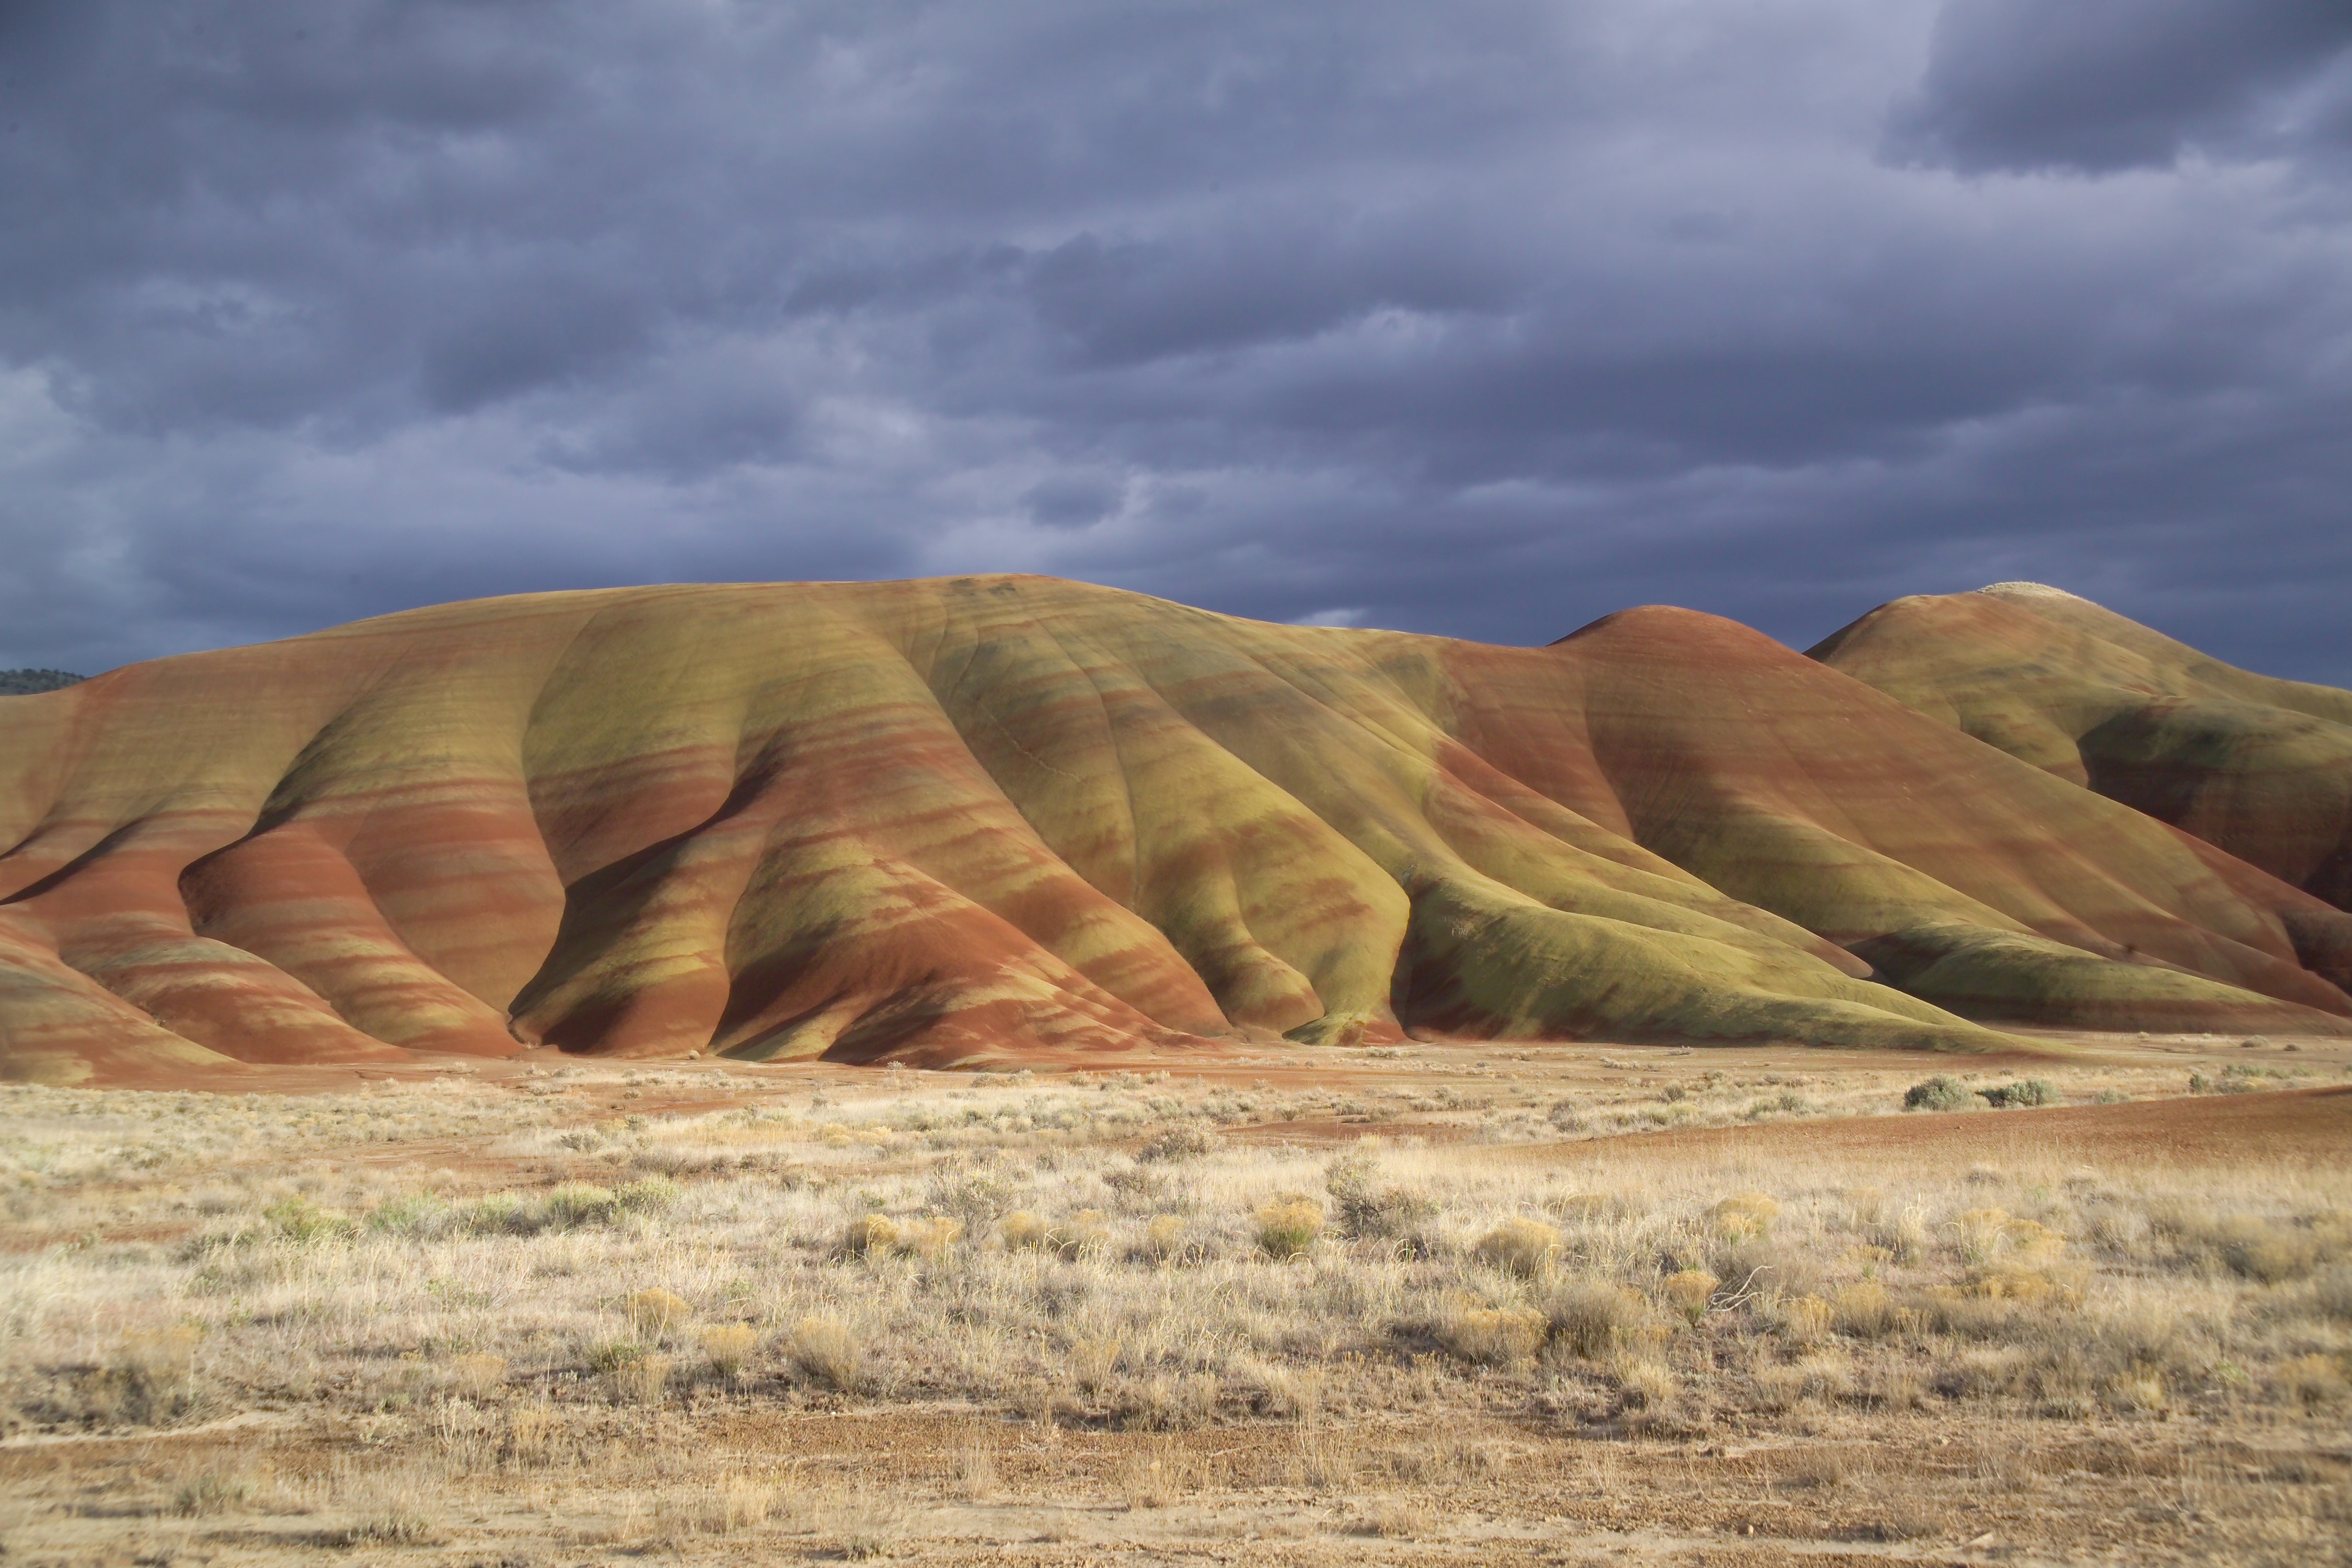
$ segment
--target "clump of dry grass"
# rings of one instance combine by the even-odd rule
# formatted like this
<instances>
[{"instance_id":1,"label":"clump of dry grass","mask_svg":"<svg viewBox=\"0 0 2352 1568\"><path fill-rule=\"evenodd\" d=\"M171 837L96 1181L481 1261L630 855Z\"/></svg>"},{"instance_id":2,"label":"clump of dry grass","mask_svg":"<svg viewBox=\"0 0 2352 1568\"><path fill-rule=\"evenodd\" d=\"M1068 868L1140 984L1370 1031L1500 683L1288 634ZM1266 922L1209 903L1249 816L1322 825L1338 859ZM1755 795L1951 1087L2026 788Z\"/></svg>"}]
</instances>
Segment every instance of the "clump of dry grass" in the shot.
<instances>
[{"instance_id":1,"label":"clump of dry grass","mask_svg":"<svg viewBox=\"0 0 2352 1568\"><path fill-rule=\"evenodd\" d=\"M1636 1290L1614 1281L1587 1279L1569 1282L1549 1292L1544 1303L1554 1343L1568 1354L1591 1361L1605 1360L1631 1342L1651 1317L1648 1301Z\"/></svg>"},{"instance_id":2,"label":"clump of dry grass","mask_svg":"<svg viewBox=\"0 0 2352 1568\"><path fill-rule=\"evenodd\" d=\"M1830 1302L1816 1295L1807 1294L1790 1297L1775 1297L1762 1311L1763 1321L1794 1345L1804 1346L1813 1344L1832 1329L1836 1312Z\"/></svg>"},{"instance_id":3,"label":"clump of dry grass","mask_svg":"<svg viewBox=\"0 0 2352 1568\"><path fill-rule=\"evenodd\" d=\"M1286 1479L1310 1490L1327 1492L1354 1487L1361 1479L1364 1458L1361 1446L1352 1432L1326 1426L1299 1429L1292 1437L1287 1451Z\"/></svg>"},{"instance_id":4,"label":"clump of dry grass","mask_svg":"<svg viewBox=\"0 0 2352 1568\"><path fill-rule=\"evenodd\" d=\"M545 1468L556 1459L564 1432L563 1417L545 1396L532 1402L516 1404L507 1410L496 1449L496 1458L502 1468L517 1470L529 1470Z\"/></svg>"},{"instance_id":5,"label":"clump of dry grass","mask_svg":"<svg viewBox=\"0 0 2352 1568\"><path fill-rule=\"evenodd\" d=\"M1872 1340L1893 1332L1899 1321L1899 1310L1885 1287L1870 1279L1840 1286L1832 1300L1832 1321L1840 1332Z\"/></svg>"},{"instance_id":6,"label":"clump of dry grass","mask_svg":"<svg viewBox=\"0 0 2352 1568\"><path fill-rule=\"evenodd\" d=\"M1046 1252L1067 1262L1100 1255L1109 1245L1113 1232L1107 1215L1101 1210L1085 1209L1050 1223L1027 1210L1017 1210L1005 1215L998 1228L999 1240L1008 1250Z\"/></svg>"},{"instance_id":7,"label":"clump of dry grass","mask_svg":"<svg viewBox=\"0 0 2352 1568\"><path fill-rule=\"evenodd\" d=\"M1342 1534L1393 1540L1420 1540L1437 1534L1444 1526L1439 1510L1419 1499L1376 1499L1363 1504L1360 1510L1338 1527Z\"/></svg>"},{"instance_id":8,"label":"clump of dry grass","mask_svg":"<svg viewBox=\"0 0 2352 1568\"><path fill-rule=\"evenodd\" d=\"M1139 1253L1146 1260L1158 1263L1177 1259L1184 1254L1190 1226L1182 1216L1175 1215L1161 1215L1153 1217L1145 1226Z\"/></svg>"},{"instance_id":9,"label":"clump of dry grass","mask_svg":"<svg viewBox=\"0 0 2352 1568\"><path fill-rule=\"evenodd\" d=\"M1758 1192L1744 1192L1717 1202L1707 1213L1718 1235L1727 1241L1737 1243L1756 1239L1767 1234L1780 1213L1781 1205L1769 1194Z\"/></svg>"},{"instance_id":10,"label":"clump of dry grass","mask_svg":"<svg viewBox=\"0 0 2352 1568\"><path fill-rule=\"evenodd\" d=\"M874 1561L888 1556L906 1531L907 1521L904 1510L896 1501L864 1490L853 1489L824 1500L816 1518L820 1534L831 1536L838 1557L852 1562Z\"/></svg>"},{"instance_id":11,"label":"clump of dry grass","mask_svg":"<svg viewBox=\"0 0 2352 1568\"><path fill-rule=\"evenodd\" d=\"M940 1259L962 1237L962 1222L950 1216L935 1215L918 1218L902 1226L897 1241L897 1247L902 1254L929 1260Z\"/></svg>"},{"instance_id":12,"label":"clump of dry grass","mask_svg":"<svg viewBox=\"0 0 2352 1568\"><path fill-rule=\"evenodd\" d=\"M1663 1410L1674 1401L1680 1389L1680 1381L1671 1368L1654 1358L1633 1357L1622 1360L1612 1368L1612 1374L1622 1397L1633 1408L1653 1411Z\"/></svg>"},{"instance_id":13,"label":"clump of dry grass","mask_svg":"<svg viewBox=\"0 0 2352 1568\"><path fill-rule=\"evenodd\" d=\"M251 1495L252 1484L244 1478L208 1468L179 1485L174 1493L172 1511L183 1517L215 1516L243 1505Z\"/></svg>"},{"instance_id":14,"label":"clump of dry grass","mask_svg":"<svg viewBox=\"0 0 2352 1568\"><path fill-rule=\"evenodd\" d=\"M840 1255L849 1258L866 1258L896 1249L900 1238L900 1226L893 1220L879 1214L866 1214L852 1219L843 1230L839 1247Z\"/></svg>"},{"instance_id":15,"label":"clump of dry grass","mask_svg":"<svg viewBox=\"0 0 2352 1568\"><path fill-rule=\"evenodd\" d=\"M1721 1282L1717 1277L1703 1269L1685 1268L1668 1275L1660 1281L1660 1298L1688 1322L1696 1324L1705 1317Z\"/></svg>"},{"instance_id":16,"label":"clump of dry grass","mask_svg":"<svg viewBox=\"0 0 2352 1568\"><path fill-rule=\"evenodd\" d=\"M667 1338L673 1331L682 1329L692 1317L692 1304L674 1292L659 1288L647 1288L629 1292L623 1308L632 1334L641 1340L656 1342Z\"/></svg>"},{"instance_id":17,"label":"clump of dry grass","mask_svg":"<svg viewBox=\"0 0 2352 1568\"><path fill-rule=\"evenodd\" d=\"M1520 1365L1531 1362L1545 1343L1549 1325L1545 1314L1529 1308L1515 1306L1486 1306L1465 1300L1442 1315L1434 1325L1437 1338L1455 1355L1472 1363L1502 1366Z\"/></svg>"},{"instance_id":18,"label":"clump of dry grass","mask_svg":"<svg viewBox=\"0 0 2352 1568\"><path fill-rule=\"evenodd\" d=\"M1297 1194L1285 1194L1265 1203L1255 1212L1255 1240L1260 1250L1272 1258L1286 1260L1304 1256L1321 1236L1325 1221L1323 1206L1311 1198Z\"/></svg>"},{"instance_id":19,"label":"clump of dry grass","mask_svg":"<svg viewBox=\"0 0 2352 1568\"><path fill-rule=\"evenodd\" d=\"M1472 1253L1481 1261L1528 1279L1539 1278L1550 1272L1559 1262L1564 1245L1561 1232L1555 1226L1524 1216L1515 1216L1500 1223L1480 1238Z\"/></svg>"},{"instance_id":20,"label":"clump of dry grass","mask_svg":"<svg viewBox=\"0 0 2352 1568\"><path fill-rule=\"evenodd\" d=\"M639 1405L656 1405L666 1398L675 1364L671 1357L648 1352L616 1360L608 1373L616 1398L625 1403Z\"/></svg>"},{"instance_id":21,"label":"clump of dry grass","mask_svg":"<svg viewBox=\"0 0 2352 1568\"><path fill-rule=\"evenodd\" d=\"M1045 1250L1051 1246L1053 1227L1038 1215L1024 1209L1004 1215L998 1227L999 1239L1006 1248L1013 1250Z\"/></svg>"},{"instance_id":22,"label":"clump of dry grass","mask_svg":"<svg viewBox=\"0 0 2352 1568\"><path fill-rule=\"evenodd\" d=\"M740 1474L727 1474L699 1488L690 1517L691 1527L702 1533L723 1535L757 1530L767 1523L776 1503L778 1489L772 1482Z\"/></svg>"},{"instance_id":23,"label":"clump of dry grass","mask_svg":"<svg viewBox=\"0 0 2352 1568\"><path fill-rule=\"evenodd\" d=\"M802 1318L792 1328L785 1345L788 1358L800 1372L822 1384L843 1393L855 1393L863 1382L865 1352L862 1343L846 1323L835 1317L813 1315Z\"/></svg>"},{"instance_id":24,"label":"clump of dry grass","mask_svg":"<svg viewBox=\"0 0 2352 1568\"><path fill-rule=\"evenodd\" d=\"M2210 1203L2183 1196L2151 1206L2148 1215L2151 1231L2166 1245L2174 1264L2215 1272L2223 1270L2260 1284L2273 1285L2308 1277L2323 1265L2352 1255L2352 1215L2337 1212L2312 1216L2302 1224L2266 1215L2218 1213Z\"/></svg>"},{"instance_id":25,"label":"clump of dry grass","mask_svg":"<svg viewBox=\"0 0 2352 1568\"><path fill-rule=\"evenodd\" d=\"M750 1324L740 1322L709 1326L700 1334L700 1344L704 1356L714 1373L723 1380L732 1381L740 1376L759 1344L760 1331Z\"/></svg>"},{"instance_id":26,"label":"clump of dry grass","mask_svg":"<svg viewBox=\"0 0 2352 1568\"><path fill-rule=\"evenodd\" d=\"M111 1352L97 1364L67 1364L43 1387L24 1392L16 1402L32 1419L61 1427L165 1426L200 1418L211 1405L211 1391L197 1367L203 1335L194 1326L184 1324L159 1330L135 1330L125 1332Z\"/></svg>"},{"instance_id":27,"label":"clump of dry grass","mask_svg":"<svg viewBox=\"0 0 2352 1568\"><path fill-rule=\"evenodd\" d=\"M2282 1364L2275 1375L2279 1389L2286 1398L2312 1412L2340 1410L2352 1399L2352 1379L2347 1379L2347 1356L2313 1353L2298 1356Z\"/></svg>"},{"instance_id":28,"label":"clump of dry grass","mask_svg":"<svg viewBox=\"0 0 2352 1568\"><path fill-rule=\"evenodd\" d=\"M997 1500L1003 1488L994 1449L976 1440L966 1440L958 1450L954 1468L959 1494L966 1502L984 1506Z\"/></svg>"}]
</instances>

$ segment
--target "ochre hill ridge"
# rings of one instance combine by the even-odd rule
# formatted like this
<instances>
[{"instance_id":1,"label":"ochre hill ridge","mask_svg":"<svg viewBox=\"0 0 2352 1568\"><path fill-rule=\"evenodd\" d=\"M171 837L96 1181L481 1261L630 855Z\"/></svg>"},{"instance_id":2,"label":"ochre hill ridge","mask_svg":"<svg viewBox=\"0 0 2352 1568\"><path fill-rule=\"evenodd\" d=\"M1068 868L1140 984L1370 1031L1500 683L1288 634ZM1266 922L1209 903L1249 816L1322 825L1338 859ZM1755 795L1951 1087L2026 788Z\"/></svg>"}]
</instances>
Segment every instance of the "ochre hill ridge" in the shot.
<instances>
[{"instance_id":1,"label":"ochre hill ridge","mask_svg":"<svg viewBox=\"0 0 2352 1568\"><path fill-rule=\"evenodd\" d=\"M0 1031L11 1075L127 1081L259 1062L356 1061L413 1050L505 1053L528 1041L621 1055L1036 1059L1239 1035L1347 1044L1421 1029L1476 1037L1804 1041L1975 1050L2021 1046L1986 1023L2348 1031L2352 918L2190 836L2056 778L1735 624L1678 609L1628 610L1545 649L1504 648L1385 632L1260 625L1108 589L1022 576L883 584L680 586L508 598L410 612L276 644L158 660L0 706Z\"/></svg>"},{"instance_id":2,"label":"ochre hill ridge","mask_svg":"<svg viewBox=\"0 0 2352 1568\"><path fill-rule=\"evenodd\" d=\"M2081 597L2037 584L2000 584L1970 594L1899 599L1870 613L1811 650L1813 657L2028 763L2179 826L2336 906L2352 909L2352 691L2263 677L2223 664Z\"/></svg>"}]
</instances>

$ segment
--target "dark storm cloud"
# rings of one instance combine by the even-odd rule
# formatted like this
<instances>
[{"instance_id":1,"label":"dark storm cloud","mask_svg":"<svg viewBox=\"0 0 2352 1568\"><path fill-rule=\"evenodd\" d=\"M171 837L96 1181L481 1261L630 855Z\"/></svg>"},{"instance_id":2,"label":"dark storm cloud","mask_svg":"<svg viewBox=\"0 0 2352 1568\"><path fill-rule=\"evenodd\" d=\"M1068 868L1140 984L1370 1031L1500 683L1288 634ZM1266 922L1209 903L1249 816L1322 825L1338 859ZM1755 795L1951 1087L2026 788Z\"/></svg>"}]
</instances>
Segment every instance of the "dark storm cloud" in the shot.
<instances>
[{"instance_id":1,"label":"dark storm cloud","mask_svg":"<svg viewBox=\"0 0 2352 1568\"><path fill-rule=\"evenodd\" d=\"M2352 8L2339 0L1950 0L1939 19L1921 91L1897 115L1898 136L1971 169L2064 167L2095 172L2169 163L2192 144L2222 153L2278 153L2344 143L2352 123Z\"/></svg>"},{"instance_id":2,"label":"dark storm cloud","mask_svg":"<svg viewBox=\"0 0 2352 1568\"><path fill-rule=\"evenodd\" d=\"M1540 642L1623 604L1664 599L1732 614L1801 645L1885 597L2021 576L2057 581L2247 663L2352 679L2340 606L2352 577L2352 39L2340 5L2175 0L1739 5L1699 0L1449 5L737 4L725 0L372 0L143 7L15 0L0 21L0 662L89 667L467 595L625 582L1039 570L1108 581L1246 614Z\"/></svg>"}]
</instances>

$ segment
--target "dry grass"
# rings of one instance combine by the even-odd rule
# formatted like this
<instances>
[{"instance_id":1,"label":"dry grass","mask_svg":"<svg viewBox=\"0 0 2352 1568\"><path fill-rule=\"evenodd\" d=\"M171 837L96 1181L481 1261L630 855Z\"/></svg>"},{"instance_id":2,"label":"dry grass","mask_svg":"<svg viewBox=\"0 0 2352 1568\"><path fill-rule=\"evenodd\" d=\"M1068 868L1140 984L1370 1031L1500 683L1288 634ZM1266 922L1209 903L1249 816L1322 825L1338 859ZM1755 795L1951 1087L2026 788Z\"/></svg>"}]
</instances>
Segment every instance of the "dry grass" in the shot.
<instances>
[{"instance_id":1,"label":"dry grass","mask_svg":"<svg viewBox=\"0 0 2352 1568\"><path fill-rule=\"evenodd\" d=\"M0 1256L0 1423L26 1436L170 1433L252 1411L282 1411L328 1451L402 1453L422 1468L305 1482L192 1468L152 1496L152 1519L209 1520L299 1507L312 1542L398 1550L462 1535L448 1489L499 1487L587 1542L630 1545L784 1535L847 1558L909 1551L906 1489L858 1490L856 1475L772 1475L688 1437L642 1475L617 1435L645 1425L939 1410L986 1424L938 1442L916 1481L946 1507L998 1511L1093 1495L1139 1517L1193 1519L1268 1486L1348 1500L1307 1532L1404 1542L1450 1529L1456 1485L1501 1486L1511 1466L1445 1457L1464 1424L1502 1418L1601 1453L1630 1442L1728 1447L1830 1431L2008 1430L2035 1452L2105 1432L2139 1454L2131 1487L2175 1495L2133 1541L2191 1519L2222 1519L2242 1560L2291 1562L2352 1516L2326 1442L2352 1408L2352 1215L2339 1167L2084 1169L2021 1152L1947 1167L1898 1157L1627 1159L1589 1138L1552 1159L1516 1158L1511 1126L1559 1140L1551 1090L1506 1107L1507 1074L1401 1090L1497 1136L1463 1145L1370 1134L1335 1147L1238 1142L1213 1130L1354 1100L1145 1079L1016 1079L872 1073L845 1093L582 1120L560 1095L460 1093L427 1086L368 1101L11 1090L1 1096L11 1249ZM1929 1468L1858 1482L1861 1441L1803 1487L1853 1500L1848 1539L1912 1540L1937 1533ZM1740 1121L1758 1084L1693 1072L1665 1110ZM475 1134L473 1163L300 1159ZM2216 1454L2293 1455L2316 1479L2250 1489ZM1810 1075L1807 1105L1857 1104L1865 1089ZM1623 1114L1586 1089L1573 1121L1601 1130ZM1124 1445L1080 1463L1065 1431ZM645 1072L594 1079L600 1094L664 1079ZM240 1139L296 1156L239 1165ZM1890 1075L1865 1090L1892 1110L1904 1084Z\"/></svg>"}]
</instances>

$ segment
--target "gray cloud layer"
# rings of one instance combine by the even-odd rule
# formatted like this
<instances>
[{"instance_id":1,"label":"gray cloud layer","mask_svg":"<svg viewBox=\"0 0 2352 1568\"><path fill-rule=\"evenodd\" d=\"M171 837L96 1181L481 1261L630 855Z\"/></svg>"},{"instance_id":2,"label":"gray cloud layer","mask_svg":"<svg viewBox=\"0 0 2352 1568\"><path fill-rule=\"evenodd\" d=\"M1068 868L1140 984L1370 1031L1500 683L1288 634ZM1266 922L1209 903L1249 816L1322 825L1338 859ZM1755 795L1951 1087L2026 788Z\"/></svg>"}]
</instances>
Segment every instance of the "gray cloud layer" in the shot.
<instances>
[{"instance_id":1,"label":"gray cloud layer","mask_svg":"<svg viewBox=\"0 0 2352 1568\"><path fill-rule=\"evenodd\" d=\"M999 568L1058 572L1246 613L1538 642L1623 604L1665 600L1732 614L1801 645L1885 597L2025 576L2057 582L2257 668L2352 683L2352 17L2336 0L1833 0L1763 8L1694 0L1447 5L730 4L726 0L323 0L302 6L13 0L0 23L0 662L103 666L467 595L653 580L882 576Z\"/></svg>"}]
</instances>

